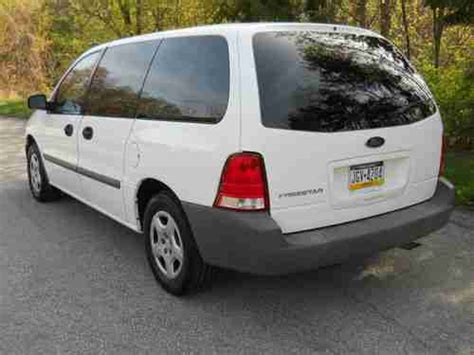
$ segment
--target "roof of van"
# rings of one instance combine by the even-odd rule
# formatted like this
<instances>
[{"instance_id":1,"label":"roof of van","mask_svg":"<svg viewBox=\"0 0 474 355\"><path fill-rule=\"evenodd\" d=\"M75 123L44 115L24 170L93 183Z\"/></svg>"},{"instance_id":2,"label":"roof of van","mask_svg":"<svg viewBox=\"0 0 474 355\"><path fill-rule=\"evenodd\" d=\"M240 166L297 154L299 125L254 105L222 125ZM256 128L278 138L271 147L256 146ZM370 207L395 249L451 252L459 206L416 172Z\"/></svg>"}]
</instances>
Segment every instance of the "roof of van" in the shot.
<instances>
[{"instance_id":1,"label":"roof of van","mask_svg":"<svg viewBox=\"0 0 474 355\"><path fill-rule=\"evenodd\" d=\"M338 32L351 33L379 37L380 35L372 31L358 27L336 24L304 23L268 22L259 22L255 23L235 23L208 25L156 32L137 36L123 38L95 46L84 53L85 54L91 51L99 49L108 46L112 46L122 44L156 39L160 38L187 35L212 34L239 32L252 32L278 30L309 30L325 32Z\"/></svg>"}]
</instances>

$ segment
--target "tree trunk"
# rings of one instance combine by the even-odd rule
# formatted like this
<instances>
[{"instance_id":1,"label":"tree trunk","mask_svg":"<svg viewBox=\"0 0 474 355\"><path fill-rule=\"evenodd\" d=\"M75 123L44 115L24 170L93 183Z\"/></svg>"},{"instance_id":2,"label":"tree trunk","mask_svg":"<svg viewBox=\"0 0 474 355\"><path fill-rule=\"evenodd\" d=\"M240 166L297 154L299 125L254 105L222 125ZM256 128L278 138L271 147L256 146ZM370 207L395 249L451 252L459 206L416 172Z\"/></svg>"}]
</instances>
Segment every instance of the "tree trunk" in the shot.
<instances>
[{"instance_id":1,"label":"tree trunk","mask_svg":"<svg viewBox=\"0 0 474 355\"><path fill-rule=\"evenodd\" d=\"M143 1L141 0L137 0L136 3L136 34L138 35L142 33L143 29Z\"/></svg>"},{"instance_id":2,"label":"tree trunk","mask_svg":"<svg viewBox=\"0 0 474 355\"><path fill-rule=\"evenodd\" d=\"M387 38L390 34L391 24L391 0L380 0L379 2L380 16L380 27L381 35Z\"/></svg>"},{"instance_id":3,"label":"tree trunk","mask_svg":"<svg viewBox=\"0 0 474 355\"><path fill-rule=\"evenodd\" d=\"M440 59L441 41L444 28L444 8L440 7L441 8L433 7L433 26L434 60L434 64L435 68L438 68L440 63Z\"/></svg>"},{"instance_id":4,"label":"tree trunk","mask_svg":"<svg viewBox=\"0 0 474 355\"><path fill-rule=\"evenodd\" d=\"M133 35L133 32L131 26L131 17L130 4L129 0L119 0L118 3L119 8L123 22L125 26L126 31L129 35Z\"/></svg>"},{"instance_id":5,"label":"tree trunk","mask_svg":"<svg viewBox=\"0 0 474 355\"><path fill-rule=\"evenodd\" d=\"M406 48L405 53L408 59L411 59L411 52L410 39L409 26L407 18L406 7L406 0L401 0L402 20L404 31Z\"/></svg>"},{"instance_id":6,"label":"tree trunk","mask_svg":"<svg viewBox=\"0 0 474 355\"><path fill-rule=\"evenodd\" d=\"M154 31L161 31L165 29L165 19L173 19L177 21L175 17L175 13L178 5L177 2L173 3L169 1L163 2L165 1L154 1L151 7L151 11L153 19Z\"/></svg>"},{"instance_id":7,"label":"tree trunk","mask_svg":"<svg viewBox=\"0 0 474 355\"><path fill-rule=\"evenodd\" d=\"M175 0L175 28L178 28L180 24L180 7L181 3L180 0Z\"/></svg>"},{"instance_id":8,"label":"tree trunk","mask_svg":"<svg viewBox=\"0 0 474 355\"><path fill-rule=\"evenodd\" d=\"M356 3L356 20L358 23L360 27L366 28L367 26L367 0L357 0Z\"/></svg>"}]
</instances>

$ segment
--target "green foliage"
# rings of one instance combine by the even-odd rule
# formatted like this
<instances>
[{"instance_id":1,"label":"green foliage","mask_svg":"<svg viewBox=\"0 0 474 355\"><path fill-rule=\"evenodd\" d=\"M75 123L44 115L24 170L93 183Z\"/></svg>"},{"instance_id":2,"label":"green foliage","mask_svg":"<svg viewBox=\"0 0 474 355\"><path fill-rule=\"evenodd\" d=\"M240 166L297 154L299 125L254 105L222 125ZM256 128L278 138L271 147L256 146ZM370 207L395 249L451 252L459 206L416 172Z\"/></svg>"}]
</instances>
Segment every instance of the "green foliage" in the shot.
<instances>
[{"instance_id":1,"label":"green foliage","mask_svg":"<svg viewBox=\"0 0 474 355\"><path fill-rule=\"evenodd\" d=\"M293 21L297 19L294 12L295 7L291 0L235 0L227 2L228 15L228 19L235 21L249 22L260 21Z\"/></svg>"},{"instance_id":2,"label":"green foliage","mask_svg":"<svg viewBox=\"0 0 474 355\"><path fill-rule=\"evenodd\" d=\"M91 16L78 5L82 3L78 1L59 1L47 0L43 2L42 11L44 17L48 23L51 57L48 62L48 74L51 84L55 83L75 58L87 49L95 45L112 40L117 38L109 26L105 26L103 22L94 16ZM125 33L120 36L125 36Z\"/></svg>"},{"instance_id":3,"label":"green foliage","mask_svg":"<svg viewBox=\"0 0 474 355\"><path fill-rule=\"evenodd\" d=\"M425 0L425 4L434 10L437 9L444 9L447 11L442 13L442 19L445 23L447 25L466 24L470 24L474 23L474 2L471 0Z\"/></svg>"},{"instance_id":4,"label":"green foliage","mask_svg":"<svg viewBox=\"0 0 474 355\"><path fill-rule=\"evenodd\" d=\"M446 169L445 176L456 185L456 201L458 204L474 206L474 151L464 151L466 152L448 153L446 157Z\"/></svg>"},{"instance_id":5,"label":"green foliage","mask_svg":"<svg viewBox=\"0 0 474 355\"><path fill-rule=\"evenodd\" d=\"M431 64L425 64L421 69L434 95L439 106L444 123L445 133L448 137L450 146L458 148L471 148L474 141L474 61L470 61L469 66L451 66L440 68L436 68Z\"/></svg>"},{"instance_id":6,"label":"green foliage","mask_svg":"<svg viewBox=\"0 0 474 355\"><path fill-rule=\"evenodd\" d=\"M331 23L335 22L338 14L342 9L343 0L307 0L305 4L304 12L309 21L314 22Z\"/></svg>"},{"instance_id":7,"label":"green foliage","mask_svg":"<svg viewBox=\"0 0 474 355\"><path fill-rule=\"evenodd\" d=\"M444 8L440 16L446 16L445 26L456 22L446 17L463 13L463 23L472 17L473 0L405 0L408 22L403 29L400 19L401 10L396 1L387 2L391 7L382 20L379 0L169 0L0 0L0 88L8 95L15 95L14 86L21 95L32 91L52 87L73 59L92 45L123 37L175 28L225 22L270 21L308 21L346 23L376 29L382 28L381 23L385 21L390 39L400 45L404 45L407 33L411 34L412 53L415 60L427 52L431 57L433 17L430 8ZM441 50L440 66L451 55L441 43ZM466 43L454 43L461 48Z\"/></svg>"},{"instance_id":8,"label":"green foliage","mask_svg":"<svg viewBox=\"0 0 474 355\"><path fill-rule=\"evenodd\" d=\"M27 118L30 116L31 112L27 106L26 101L22 99L6 99L4 100L0 100L0 116Z\"/></svg>"}]
</instances>

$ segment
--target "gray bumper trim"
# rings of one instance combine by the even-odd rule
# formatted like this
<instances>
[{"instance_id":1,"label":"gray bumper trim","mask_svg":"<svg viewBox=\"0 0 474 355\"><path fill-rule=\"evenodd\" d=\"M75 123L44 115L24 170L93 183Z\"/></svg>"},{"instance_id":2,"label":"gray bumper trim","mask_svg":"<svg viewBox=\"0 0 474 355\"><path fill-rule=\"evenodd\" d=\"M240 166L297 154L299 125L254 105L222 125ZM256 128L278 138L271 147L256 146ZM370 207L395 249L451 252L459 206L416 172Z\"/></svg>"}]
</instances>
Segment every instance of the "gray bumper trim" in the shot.
<instances>
[{"instance_id":1,"label":"gray bumper trim","mask_svg":"<svg viewBox=\"0 0 474 355\"><path fill-rule=\"evenodd\" d=\"M182 203L186 212L203 259L210 264L258 274L279 274L307 270L342 261L350 257L370 254L407 243L437 230L446 224L454 207L454 187L448 182L440 179L435 195L429 200L419 204L381 215L339 225L284 235L274 220L266 213L237 212L207 207L189 203Z\"/></svg>"}]
</instances>

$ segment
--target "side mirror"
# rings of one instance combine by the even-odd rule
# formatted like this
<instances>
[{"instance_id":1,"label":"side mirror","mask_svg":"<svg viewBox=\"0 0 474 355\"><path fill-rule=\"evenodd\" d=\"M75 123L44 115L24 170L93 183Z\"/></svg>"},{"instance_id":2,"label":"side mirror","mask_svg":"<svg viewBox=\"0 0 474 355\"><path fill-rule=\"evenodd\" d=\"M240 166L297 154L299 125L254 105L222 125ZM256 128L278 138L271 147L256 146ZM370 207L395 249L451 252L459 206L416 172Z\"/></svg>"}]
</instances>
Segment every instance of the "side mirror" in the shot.
<instances>
[{"instance_id":1,"label":"side mirror","mask_svg":"<svg viewBox=\"0 0 474 355\"><path fill-rule=\"evenodd\" d=\"M37 94L39 95L33 95L29 97L27 102L30 109L35 109L44 110L48 109L48 103L45 95L41 94Z\"/></svg>"}]
</instances>

